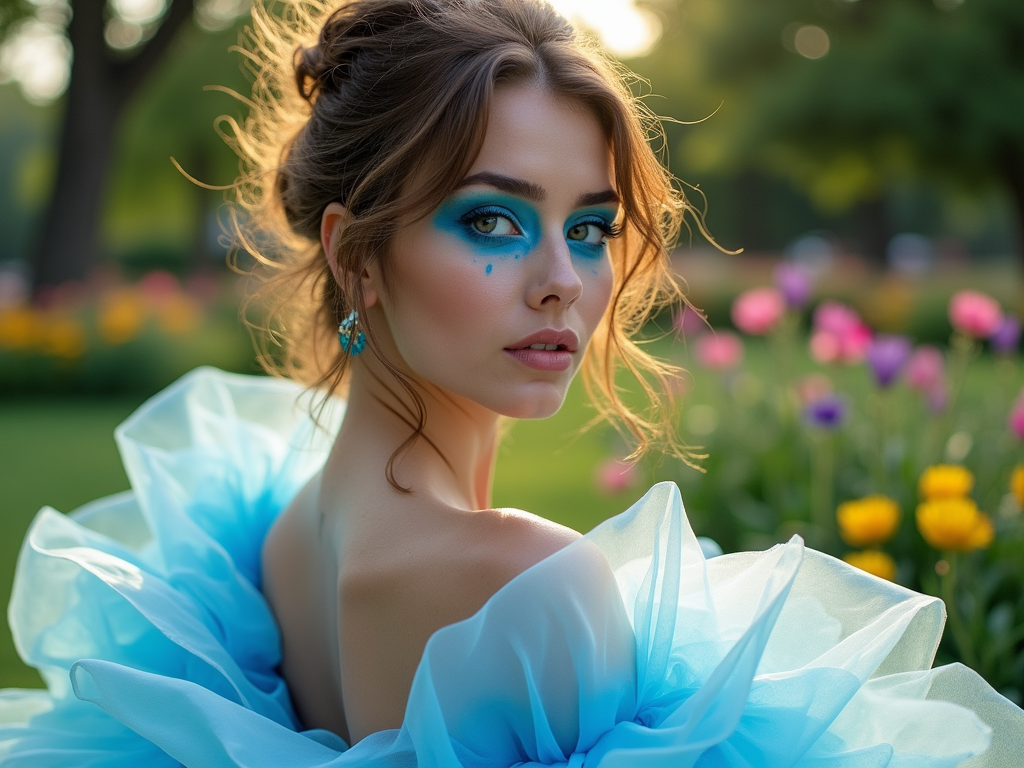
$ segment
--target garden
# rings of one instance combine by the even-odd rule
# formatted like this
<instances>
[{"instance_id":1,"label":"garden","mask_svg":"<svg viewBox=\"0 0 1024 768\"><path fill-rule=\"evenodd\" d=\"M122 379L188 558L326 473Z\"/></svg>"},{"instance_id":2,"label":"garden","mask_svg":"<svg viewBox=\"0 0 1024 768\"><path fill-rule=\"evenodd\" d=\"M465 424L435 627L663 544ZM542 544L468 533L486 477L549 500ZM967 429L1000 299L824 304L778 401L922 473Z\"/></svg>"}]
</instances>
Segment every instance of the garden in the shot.
<instances>
[{"instance_id":1,"label":"garden","mask_svg":"<svg viewBox=\"0 0 1024 768\"><path fill-rule=\"evenodd\" d=\"M693 458L688 462L655 452L631 462L631 443L595 417L578 379L556 417L510 424L500 442L492 503L530 511L583 532L630 506L656 481L676 482L693 528L728 553L769 548L793 537L875 576L942 599L949 615L935 664L963 661L1015 704L1024 705L1024 367L1021 354L1024 262L1024 126L1018 105L1024 93L1024 2L1008 0L550 0L611 55L637 74L627 85L654 119L649 140L694 207L673 259L689 302L663 310L640 333L651 353L674 364L675 423ZM248 0L112 0L89 4L61 0L0 0L0 603L7 604L19 549L33 517L46 504L62 512L129 487L113 438L113 429L152 395L199 365L259 376L252 339L238 313L245 297L247 257L225 236L239 160L229 136L231 123L244 123L254 73L239 52L254 18ZM38 673L21 663L6 626L0 633L0 688L43 686ZM636 380L620 379L626 402L643 405Z\"/></svg>"},{"instance_id":2,"label":"garden","mask_svg":"<svg viewBox=\"0 0 1024 768\"><path fill-rule=\"evenodd\" d=\"M848 276L824 273L795 260L759 261L740 268L720 285L691 280L691 305L663 315L645 333L654 352L681 366L674 383L680 432L697 455L694 466L656 455L628 464L629 446L607 426L583 430L592 415L578 381L556 418L513 424L502 442L494 491L494 505L524 508L584 531L628 506L656 480L677 482L696 533L713 538L726 552L767 548L796 534L813 546L880 577L942 598L950 614L938 661L963 660L1018 704L1024 684L1024 375L1020 365L1021 324L1009 299L932 280L906 282L902 293L885 288L887 313L878 314L874 281L851 291ZM112 428L149 395L199 363L253 374L252 344L237 317L238 283L232 278L203 276L182 280L165 271L152 271L135 282L113 282L53 302L47 310L16 302L0 309L0 448L5 510L0 558L11 564L31 516L45 503L67 512L87 500L128 486L113 445ZM39 684L5 639L0 650L0 686ZM6 595L13 574L6 568L0 586Z\"/></svg>"}]
</instances>

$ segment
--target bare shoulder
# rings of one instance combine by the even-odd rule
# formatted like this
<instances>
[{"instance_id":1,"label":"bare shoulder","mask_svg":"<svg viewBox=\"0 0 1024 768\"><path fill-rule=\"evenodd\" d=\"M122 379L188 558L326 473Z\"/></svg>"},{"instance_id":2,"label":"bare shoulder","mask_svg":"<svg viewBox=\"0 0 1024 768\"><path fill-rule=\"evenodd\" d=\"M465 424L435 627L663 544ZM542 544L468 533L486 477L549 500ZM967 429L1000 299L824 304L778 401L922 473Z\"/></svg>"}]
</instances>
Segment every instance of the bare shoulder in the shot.
<instances>
[{"instance_id":1,"label":"bare shoulder","mask_svg":"<svg viewBox=\"0 0 1024 768\"><path fill-rule=\"evenodd\" d=\"M490 509L468 513L434 515L433 510L423 510L420 520L433 520L435 524L414 525L401 533L385 552L376 549L373 558L361 559L361 566L348 571L347 586L351 589L350 598L362 593L367 604L402 606L405 615L422 613L427 623L438 622L431 630L472 615L497 591L516 576L577 540L581 535L574 530L523 511L510 509Z\"/></svg>"},{"instance_id":2,"label":"bare shoulder","mask_svg":"<svg viewBox=\"0 0 1024 768\"><path fill-rule=\"evenodd\" d=\"M537 563L549 557L580 538L581 534L575 530L522 510L503 508L475 513L473 529L476 536L475 549L495 571L495 577L507 581Z\"/></svg>"}]
</instances>

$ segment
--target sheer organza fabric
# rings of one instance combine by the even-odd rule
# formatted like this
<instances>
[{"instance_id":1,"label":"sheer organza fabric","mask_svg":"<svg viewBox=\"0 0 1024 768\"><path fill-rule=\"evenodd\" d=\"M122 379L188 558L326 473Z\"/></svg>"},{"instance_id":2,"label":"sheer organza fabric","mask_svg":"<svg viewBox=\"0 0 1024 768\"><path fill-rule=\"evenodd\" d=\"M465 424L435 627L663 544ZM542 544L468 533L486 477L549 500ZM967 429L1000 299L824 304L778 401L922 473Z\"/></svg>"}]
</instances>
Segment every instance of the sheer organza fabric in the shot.
<instances>
[{"instance_id":1,"label":"sheer organza fabric","mask_svg":"<svg viewBox=\"0 0 1024 768\"><path fill-rule=\"evenodd\" d=\"M48 691L0 691L0 763L6 768L164 768L480 767L549 766L629 768L869 768L1018 768L1024 764L1024 714L960 664L930 670L945 618L942 603L867 575L793 540L765 552L738 553L705 561L674 484L658 483L635 505L508 583L475 616L434 633L419 664L401 729L376 733L350 748L334 733L301 730L277 667L281 656L278 629L260 590L260 550L274 517L323 463L344 408L333 402L314 425L305 395L292 383L199 369L148 402L116 432L133 491L95 502L68 516L43 508L31 527L19 560L9 619L20 654L43 674Z\"/></svg>"}]
</instances>

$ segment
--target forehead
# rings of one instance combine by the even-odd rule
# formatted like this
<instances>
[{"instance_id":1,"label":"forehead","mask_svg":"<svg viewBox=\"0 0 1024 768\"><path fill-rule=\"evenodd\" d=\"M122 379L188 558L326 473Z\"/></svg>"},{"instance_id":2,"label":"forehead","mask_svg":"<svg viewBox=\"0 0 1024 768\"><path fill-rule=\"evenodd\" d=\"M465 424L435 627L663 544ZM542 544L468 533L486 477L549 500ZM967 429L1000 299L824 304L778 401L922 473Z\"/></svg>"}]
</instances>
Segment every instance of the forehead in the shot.
<instances>
[{"instance_id":1,"label":"forehead","mask_svg":"<svg viewBox=\"0 0 1024 768\"><path fill-rule=\"evenodd\" d=\"M582 193L613 189L612 158L609 142L596 117L582 105L559 97L544 87L535 85L500 86L495 92L488 118L487 132L480 152L468 174L491 172L531 182L544 188L552 198L575 197Z\"/></svg>"}]
</instances>

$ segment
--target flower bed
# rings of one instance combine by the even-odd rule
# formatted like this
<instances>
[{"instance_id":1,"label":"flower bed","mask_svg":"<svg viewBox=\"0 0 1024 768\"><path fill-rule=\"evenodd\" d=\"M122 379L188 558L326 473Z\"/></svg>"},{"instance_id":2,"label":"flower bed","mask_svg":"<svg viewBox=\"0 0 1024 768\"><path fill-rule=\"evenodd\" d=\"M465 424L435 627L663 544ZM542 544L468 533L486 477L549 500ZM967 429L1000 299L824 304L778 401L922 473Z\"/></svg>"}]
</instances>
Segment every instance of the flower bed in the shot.
<instances>
[{"instance_id":1,"label":"flower bed","mask_svg":"<svg viewBox=\"0 0 1024 768\"><path fill-rule=\"evenodd\" d=\"M183 283L166 271L149 272L136 284L114 283L91 289L72 289L56 294L42 307L17 299L0 305L0 395L77 394L151 394L198 365L210 364L229 370L255 371L251 342L240 325L233 280L199 275Z\"/></svg>"},{"instance_id":2,"label":"flower bed","mask_svg":"<svg viewBox=\"0 0 1024 768\"><path fill-rule=\"evenodd\" d=\"M958 291L948 305L949 343L945 346L915 344L908 336L876 333L851 306L826 300L808 312L812 283L788 266L776 273L776 285L753 288L734 299L731 316L738 333L710 330L692 309L677 316L673 353L691 372L682 386L681 428L708 454L702 475L688 468L654 470L656 476L675 475L698 531L715 537L727 551L764 548L798 533L811 545L877 575L944 598L950 616L941 651L944 660L959 659L978 670L997 688L1020 704L1024 681L1024 399L1019 361L1020 322L987 294Z\"/></svg>"}]
</instances>

